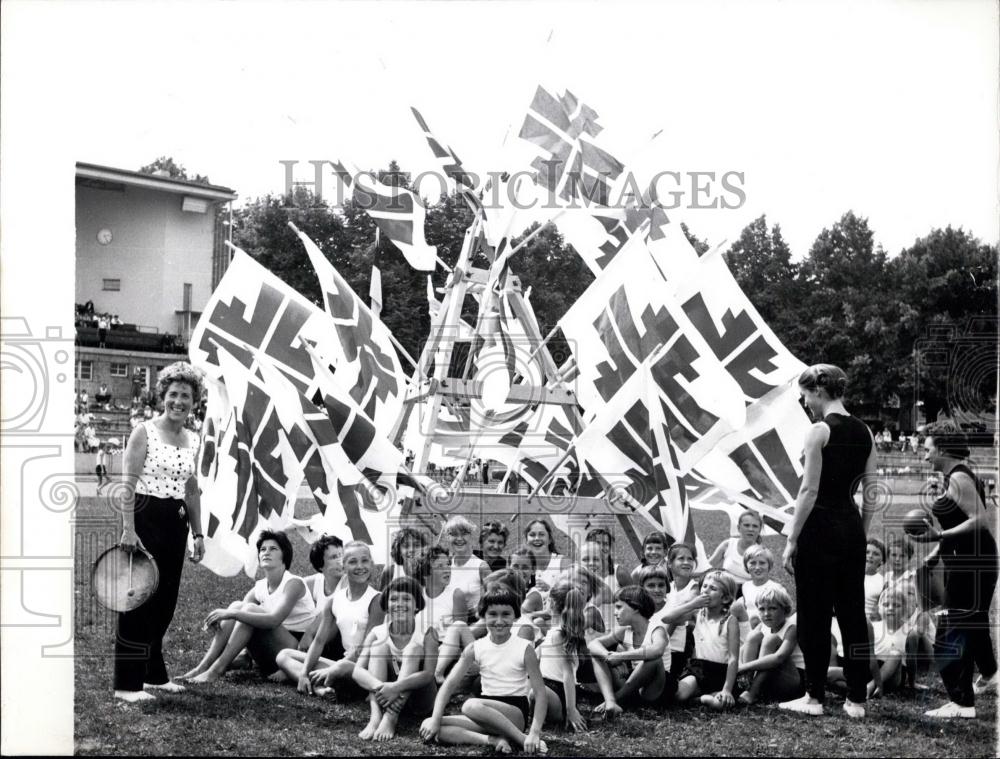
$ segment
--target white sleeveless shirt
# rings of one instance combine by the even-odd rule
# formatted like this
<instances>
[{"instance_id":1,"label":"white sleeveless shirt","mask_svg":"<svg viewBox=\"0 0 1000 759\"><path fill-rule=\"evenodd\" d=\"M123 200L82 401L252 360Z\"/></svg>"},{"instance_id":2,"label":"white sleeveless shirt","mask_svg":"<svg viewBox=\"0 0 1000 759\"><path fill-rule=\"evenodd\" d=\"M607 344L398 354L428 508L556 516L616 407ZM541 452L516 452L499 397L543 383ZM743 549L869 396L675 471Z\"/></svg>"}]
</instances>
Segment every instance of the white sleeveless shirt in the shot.
<instances>
[{"instance_id":1,"label":"white sleeveless shirt","mask_svg":"<svg viewBox=\"0 0 1000 759\"><path fill-rule=\"evenodd\" d=\"M180 447L164 442L158 429L151 419L141 423L146 432L147 448L141 474L136 483L136 493L162 498L184 499L185 493L185 484L195 472L195 459L198 448L198 436L190 430L183 430L187 443L187 447Z\"/></svg>"},{"instance_id":2,"label":"white sleeveless shirt","mask_svg":"<svg viewBox=\"0 0 1000 759\"><path fill-rule=\"evenodd\" d=\"M325 578L322 572L320 572L303 578L307 588L314 600L317 610L321 610L324 606L327 600L332 597L336 589L328 595L325 591ZM343 582L342 578L337 587Z\"/></svg>"},{"instance_id":3,"label":"white sleeveless shirt","mask_svg":"<svg viewBox=\"0 0 1000 759\"><path fill-rule=\"evenodd\" d=\"M738 548L739 538L728 538L727 544L723 559L723 564L722 569L741 582L752 580L744 565L743 560L743 556L739 553Z\"/></svg>"},{"instance_id":4,"label":"white sleeveless shirt","mask_svg":"<svg viewBox=\"0 0 1000 759\"><path fill-rule=\"evenodd\" d=\"M372 599L379 595L375 589L369 586L358 600L352 601L349 595L350 589L349 585L334 591L331 610L336 620L341 637L341 641L345 651L360 647L364 641L364 636L369 620L369 607Z\"/></svg>"},{"instance_id":5,"label":"white sleeveless shirt","mask_svg":"<svg viewBox=\"0 0 1000 759\"><path fill-rule=\"evenodd\" d=\"M487 565L481 558L472 555L462 567L457 566L453 557L451 565L451 582L455 583L465 593L468 611L474 614L477 612L478 606L482 593L481 567Z\"/></svg>"},{"instance_id":6,"label":"white sleeveless shirt","mask_svg":"<svg viewBox=\"0 0 1000 759\"><path fill-rule=\"evenodd\" d=\"M525 650L533 644L515 634L511 634L510 638L505 643L498 645L493 643L489 635L473 643L473 657L480 669L481 690L483 697L498 696L527 696L529 692L529 682L524 662Z\"/></svg>"},{"instance_id":7,"label":"white sleeveless shirt","mask_svg":"<svg viewBox=\"0 0 1000 759\"><path fill-rule=\"evenodd\" d=\"M790 658L792 663L797 669L805 669L804 657L797 641ZM779 636L783 640L789 627L796 624L796 613L787 616L783 625L772 633Z\"/></svg>"},{"instance_id":8,"label":"white sleeveless shirt","mask_svg":"<svg viewBox=\"0 0 1000 759\"><path fill-rule=\"evenodd\" d=\"M726 663L729 655L727 630L729 615L723 620L710 620L707 615L707 609L703 608L698 610L695 616L694 638L695 644L693 658L720 663Z\"/></svg>"},{"instance_id":9,"label":"white sleeveless shirt","mask_svg":"<svg viewBox=\"0 0 1000 759\"><path fill-rule=\"evenodd\" d=\"M298 599L281 626L292 632L304 632L314 618L316 611L315 602L307 587L302 597ZM293 579L302 579L286 570L274 592L269 592L266 578L259 580L255 585L253 591L255 602L270 613L280 605L287 583Z\"/></svg>"},{"instance_id":10,"label":"white sleeveless shirt","mask_svg":"<svg viewBox=\"0 0 1000 759\"><path fill-rule=\"evenodd\" d=\"M562 634L557 625L549 629L538 650L540 667L542 677L563 683L563 659L567 656L564 642L556 640L556 636ZM571 654L572 669L576 674L579 664L579 657L575 654Z\"/></svg>"}]
</instances>

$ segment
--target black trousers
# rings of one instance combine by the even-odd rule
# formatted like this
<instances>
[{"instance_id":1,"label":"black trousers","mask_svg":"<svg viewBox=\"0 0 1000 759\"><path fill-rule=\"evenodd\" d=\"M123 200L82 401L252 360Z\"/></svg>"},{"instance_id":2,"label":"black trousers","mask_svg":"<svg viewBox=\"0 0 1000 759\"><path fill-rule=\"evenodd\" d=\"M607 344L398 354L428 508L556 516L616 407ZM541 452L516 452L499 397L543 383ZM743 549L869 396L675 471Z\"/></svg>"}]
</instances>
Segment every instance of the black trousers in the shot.
<instances>
[{"instance_id":1,"label":"black trousers","mask_svg":"<svg viewBox=\"0 0 1000 759\"><path fill-rule=\"evenodd\" d=\"M115 650L114 690L135 691L141 690L144 684L164 684L169 680L162 652L162 641L174 614L184 560L188 530L188 525L183 501L179 499L166 499L136 494L135 504L135 526L138 537L157 562L159 573L159 581L156 592L139 608L118 615Z\"/></svg>"},{"instance_id":2,"label":"black trousers","mask_svg":"<svg viewBox=\"0 0 1000 759\"><path fill-rule=\"evenodd\" d=\"M845 657L845 675L848 686L848 698L855 703L865 703L869 672L870 646L864 608L864 577L866 542L860 515L853 509L833 510L816 506L810 514L800 534L794 565L796 588L798 640L804 657L808 694L822 702L824 698L831 648L831 632L832 616L836 614L842 635Z\"/></svg>"},{"instance_id":3,"label":"black trousers","mask_svg":"<svg viewBox=\"0 0 1000 759\"><path fill-rule=\"evenodd\" d=\"M969 555L946 553L946 546L942 546L942 558L945 570L945 611L938 616L937 630L934 647L935 661L950 699L961 706L974 706L974 696L972 687L974 667L978 667L982 675L988 678L997 672L997 666L992 639L989 611L998 578L997 551L995 543L987 531L983 531Z\"/></svg>"}]
</instances>

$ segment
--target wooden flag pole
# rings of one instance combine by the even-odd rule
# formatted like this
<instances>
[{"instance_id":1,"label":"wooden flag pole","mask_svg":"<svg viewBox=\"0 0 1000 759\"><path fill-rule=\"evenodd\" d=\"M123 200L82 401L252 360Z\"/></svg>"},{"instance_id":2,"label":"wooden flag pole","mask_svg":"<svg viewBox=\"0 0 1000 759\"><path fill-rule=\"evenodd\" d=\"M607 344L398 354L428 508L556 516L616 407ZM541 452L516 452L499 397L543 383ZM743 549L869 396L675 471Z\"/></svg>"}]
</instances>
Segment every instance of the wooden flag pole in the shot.
<instances>
[{"instance_id":1,"label":"wooden flag pole","mask_svg":"<svg viewBox=\"0 0 1000 759\"><path fill-rule=\"evenodd\" d=\"M560 459L546 474L531 493L527 496L527 503L531 503L534 498L548 483L555 475L556 472L562 465L572 454L575 448L575 439Z\"/></svg>"}]
</instances>

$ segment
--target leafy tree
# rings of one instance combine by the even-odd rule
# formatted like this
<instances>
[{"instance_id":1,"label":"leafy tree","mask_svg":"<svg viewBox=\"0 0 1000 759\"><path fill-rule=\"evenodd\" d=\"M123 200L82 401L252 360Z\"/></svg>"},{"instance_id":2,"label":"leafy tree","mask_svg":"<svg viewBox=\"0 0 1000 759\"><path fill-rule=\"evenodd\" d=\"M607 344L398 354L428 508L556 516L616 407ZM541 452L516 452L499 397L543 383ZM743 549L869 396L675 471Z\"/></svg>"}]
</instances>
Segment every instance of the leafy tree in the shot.
<instances>
[{"instance_id":1,"label":"leafy tree","mask_svg":"<svg viewBox=\"0 0 1000 759\"><path fill-rule=\"evenodd\" d=\"M794 339L798 327L796 316L797 306L801 303L800 290L796 278L798 268L791 260L791 251L781 235L780 227L776 224L768 231L766 216L762 215L744 228L739 238L725 254L725 259L737 282L763 318L782 340Z\"/></svg>"},{"instance_id":2,"label":"leafy tree","mask_svg":"<svg viewBox=\"0 0 1000 759\"><path fill-rule=\"evenodd\" d=\"M145 165L138 170L140 173L153 174L159 171L168 171L170 178L182 179L204 184L212 184L207 176L196 174L193 178L189 177L187 171L184 166L176 163L172 157L165 156L161 156L149 164Z\"/></svg>"},{"instance_id":3,"label":"leafy tree","mask_svg":"<svg viewBox=\"0 0 1000 759\"><path fill-rule=\"evenodd\" d=\"M949 226L944 229L934 229L889 263L894 291L902 304L898 330L906 349L899 357L903 372L900 394L906 406L920 400L927 418L933 420L940 410L950 414L989 411L995 407L997 323L997 248L982 243L969 232Z\"/></svg>"}]
</instances>

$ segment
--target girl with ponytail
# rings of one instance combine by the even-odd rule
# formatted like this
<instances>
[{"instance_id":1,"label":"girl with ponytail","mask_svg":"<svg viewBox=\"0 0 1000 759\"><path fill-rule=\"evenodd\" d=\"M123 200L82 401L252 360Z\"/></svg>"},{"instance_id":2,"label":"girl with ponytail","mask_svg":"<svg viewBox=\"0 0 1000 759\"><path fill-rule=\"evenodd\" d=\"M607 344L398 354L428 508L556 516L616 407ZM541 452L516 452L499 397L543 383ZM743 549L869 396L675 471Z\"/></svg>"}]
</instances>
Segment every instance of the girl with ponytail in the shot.
<instances>
[{"instance_id":1,"label":"girl with ponytail","mask_svg":"<svg viewBox=\"0 0 1000 759\"><path fill-rule=\"evenodd\" d=\"M580 653L586 651L584 608L587 602L586 596L570 579L564 578L557 581L550 591L547 602L552 624L539 649L541 671L546 688L547 708L546 715L554 721L561 721L575 731L586 730L586 723L576 706L576 675L580 660Z\"/></svg>"}]
</instances>

